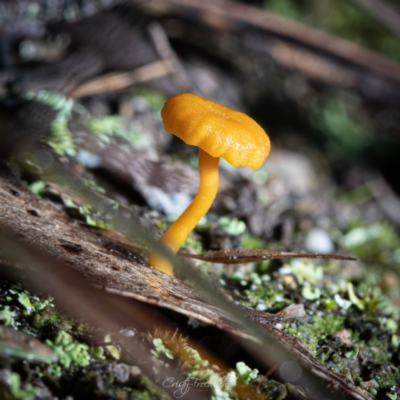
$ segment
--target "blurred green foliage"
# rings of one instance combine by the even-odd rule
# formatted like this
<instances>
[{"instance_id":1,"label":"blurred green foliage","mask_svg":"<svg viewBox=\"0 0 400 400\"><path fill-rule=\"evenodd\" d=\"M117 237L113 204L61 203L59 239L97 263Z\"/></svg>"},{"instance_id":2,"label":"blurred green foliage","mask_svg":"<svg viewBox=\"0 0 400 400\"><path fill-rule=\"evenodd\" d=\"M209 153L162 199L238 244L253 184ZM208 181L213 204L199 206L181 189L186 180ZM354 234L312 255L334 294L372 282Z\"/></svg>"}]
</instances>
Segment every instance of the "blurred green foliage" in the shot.
<instances>
[{"instance_id":1,"label":"blurred green foliage","mask_svg":"<svg viewBox=\"0 0 400 400\"><path fill-rule=\"evenodd\" d=\"M338 0L334 1L326 0L264 0L263 6L266 10L283 17L290 18L350 40L360 45L380 52L400 62L400 40L372 16L364 10L351 2L347 0Z\"/></svg>"},{"instance_id":2,"label":"blurred green foliage","mask_svg":"<svg viewBox=\"0 0 400 400\"><path fill-rule=\"evenodd\" d=\"M359 221L354 221L348 228L347 232L343 238L343 245L350 249L361 259L373 264L381 269L384 267L399 271L400 266L399 257L400 239L394 227L387 222L375 223L368 226Z\"/></svg>"},{"instance_id":3,"label":"blurred green foliage","mask_svg":"<svg viewBox=\"0 0 400 400\"><path fill-rule=\"evenodd\" d=\"M327 142L327 146L332 150L347 155L353 155L364 150L373 143L374 138L373 131L373 124L368 114L363 107L362 101L356 94L343 91L337 91L334 96L319 96L315 97L310 109L310 118L312 125L326 136Z\"/></svg>"},{"instance_id":4,"label":"blurred green foliage","mask_svg":"<svg viewBox=\"0 0 400 400\"><path fill-rule=\"evenodd\" d=\"M88 127L94 132L100 135L114 136L118 136L124 138L129 142L135 147L139 146L143 141L143 133L140 125L134 121L127 123L123 119L123 118L117 115L111 115L100 118L93 118L88 121Z\"/></svg>"}]
</instances>

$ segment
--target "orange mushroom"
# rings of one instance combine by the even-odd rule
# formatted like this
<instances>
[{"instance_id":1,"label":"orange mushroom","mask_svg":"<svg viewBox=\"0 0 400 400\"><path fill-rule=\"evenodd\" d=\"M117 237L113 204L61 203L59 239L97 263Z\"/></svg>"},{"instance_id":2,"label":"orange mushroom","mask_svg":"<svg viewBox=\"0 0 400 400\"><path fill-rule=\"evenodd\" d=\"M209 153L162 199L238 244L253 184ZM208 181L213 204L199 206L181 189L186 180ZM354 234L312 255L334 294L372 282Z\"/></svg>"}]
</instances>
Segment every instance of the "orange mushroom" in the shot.
<instances>
[{"instance_id":1,"label":"orange mushroom","mask_svg":"<svg viewBox=\"0 0 400 400\"><path fill-rule=\"evenodd\" d=\"M222 157L232 165L237 166L242 165L256 169L260 167L268 156L270 149L270 141L265 131L251 118L240 112L193 94L183 93L171 97L164 106L161 112L162 120L166 130L182 139L187 145L194 145L199 147L199 169L200 183L198 192L192 202L182 214L169 228L160 240L172 253L176 254L184 241L200 220L209 210L214 200L218 190L219 179L218 166L219 158ZM149 259L149 264L171 275L174 273L169 262L159 255L152 253Z\"/></svg>"}]
</instances>

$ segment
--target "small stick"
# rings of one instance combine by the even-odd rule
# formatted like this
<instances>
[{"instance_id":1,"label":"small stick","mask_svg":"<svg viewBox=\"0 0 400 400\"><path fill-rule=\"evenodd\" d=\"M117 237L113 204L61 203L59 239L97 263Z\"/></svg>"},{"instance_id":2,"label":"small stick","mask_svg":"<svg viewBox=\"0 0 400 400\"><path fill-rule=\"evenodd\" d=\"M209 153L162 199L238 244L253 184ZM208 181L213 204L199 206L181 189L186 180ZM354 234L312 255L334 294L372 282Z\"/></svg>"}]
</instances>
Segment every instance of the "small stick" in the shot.
<instances>
[{"instance_id":1,"label":"small stick","mask_svg":"<svg viewBox=\"0 0 400 400\"><path fill-rule=\"evenodd\" d=\"M179 255L183 257L196 259L208 262L211 262L227 264L237 264L255 262L274 259L289 258L300 258L323 259L330 259L341 260L356 261L357 259L352 257L332 254L320 254L316 253L314 254L280 251L257 249L235 249L233 250L228 250L212 251L202 254L197 254L179 253Z\"/></svg>"},{"instance_id":2,"label":"small stick","mask_svg":"<svg viewBox=\"0 0 400 400\"><path fill-rule=\"evenodd\" d=\"M157 22L153 22L149 25L148 30L151 38L154 44L155 48L159 55L167 65L171 73L175 83L183 91L191 91L192 85L189 80L185 71L179 59L170 45L167 34L166 34L162 25Z\"/></svg>"},{"instance_id":3,"label":"small stick","mask_svg":"<svg viewBox=\"0 0 400 400\"><path fill-rule=\"evenodd\" d=\"M68 96L74 98L78 98L90 95L115 91L127 88L138 82L144 82L170 74L169 67L165 61L157 61L152 63L142 66L130 72L117 72L109 73L88 81L76 87L69 92Z\"/></svg>"}]
</instances>

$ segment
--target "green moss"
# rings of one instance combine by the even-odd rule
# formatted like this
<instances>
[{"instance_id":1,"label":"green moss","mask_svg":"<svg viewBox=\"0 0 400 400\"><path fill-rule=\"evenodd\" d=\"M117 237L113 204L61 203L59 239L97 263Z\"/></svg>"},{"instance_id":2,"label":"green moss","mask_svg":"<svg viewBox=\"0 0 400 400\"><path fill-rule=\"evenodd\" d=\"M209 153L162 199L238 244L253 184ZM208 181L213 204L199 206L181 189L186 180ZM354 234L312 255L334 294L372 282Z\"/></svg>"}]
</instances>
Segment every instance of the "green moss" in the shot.
<instances>
[{"instance_id":1,"label":"green moss","mask_svg":"<svg viewBox=\"0 0 400 400\"><path fill-rule=\"evenodd\" d=\"M7 326L11 326L14 328L16 327L15 322L16 311L10 311L9 306L4 306L0 311L0 321L1 321Z\"/></svg>"},{"instance_id":2,"label":"green moss","mask_svg":"<svg viewBox=\"0 0 400 400\"><path fill-rule=\"evenodd\" d=\"M32 192L36 194L41 195L43 194L45 189L47 185L45 182L38 180L40 181L35 181L29 184L29 188Z\"/></svg>"},{"instance_id":3,"label":"green moss","mask_svg":"<svg viewBox=\"0 0 400 400\"><path fill-rule=\"evenodd\" d=\"M310 301L314 301L320 298L321 294L321 292L319 288L311 285L312 284L308 283L304 285L302 289L302 294L303 298Z\"/></svg>"},{"instance_id":4,"label":"green moss","mask_svg":"<svg viewBox=\"0 0 400 400\"><path fill-rule=\"evenodd\" d=\"M104 350L105 349L101 346L95 346L92 350L91 356L96 359L105 359Z\"/></svg>"},{"instance_id":5,"label":"green moss","mask_svg":"<svg viewBox=\"0 0 400 400\"><path fill-rule=\"evenodd\" d=\"M374 315L377 311L382 310L391 311L386 307L391 307L387 302L387 300L378 286L369 286L365 284L361 284L358 289L359 296L356 295L352 284L348 282L348 288L349 298L351 302L368 316Z\"/></svg>"},{"instance_id":6,"label":"green moss","mask_svg":"<svg viewBox=\"0 0 400 400\"><path fill-rule=\"evenodd\" d=\"M40 91L39 93L28 96L30 98L48 105L54 109L57 113L55 118L51 125L50 135L45 139L53 148L57 154L62 155L66 154L71 155L75 155L75 146L73 142L73 136L68 127L68 122L71 118L74 107L74 101L65 97L65 96L59 93L46 91Z\"/></svg>"},{"instance_id":7,"label":"green moss","mask_svg":"<svg viewBox=\"0 0 400 400\"><path fill-rule=\"evenodd\" d=\"M47 138L47 142L51 145L57 154L62 155L66 154L73 155L75 154L74 144L73 141L72 134L68 127L68 121L63 117L59 117L51 123L51 135Z\"/></svg>"},{"instance_id":8,"label":"green moss","mask_svg":"<svg viewBox=\"0 0 400 400\"><path fill-rule=\"evenodd\" d=\"M262 249L267 248L267 246L266 242L261 239L257 237L246 234L241 237L241 247L247 249Z\"/></svg>"},{"instance_id":9,"label":"green moss","mask_svg":"<svg viewBox=\"0 0 400 400\"><path fill-rule=\"evenodd\" d=\"M159 113L162 108L167 100L167 97L163 94L158 91L152 90L148 88L143 87L139 87L135 89L134 88L133 95L135 96L139 96L143 98L147 103L149 107L153 110L159 115Z\"/></svg>"},{"instance_id":10,"label":"green moss","mask_svg":"<svg viewBox=\"0 0 400 400\"><path fill-rule=\"evenodd\" d=\"M18 300L21 305L25 308L25 312L28 316L34 309L34 308L30 301L29 296L25 293L20 293L18 296Z\"/></svg>"},{"instance_id":11,"label":"green moss","mask_svg":"<svg viewBox=\"0 0 400 400\"><path fill-rule=\"evenodd\" d=\"M309 25L348 39L365 47L368 47L381 52L394 59L400 62L400 45L397 37L388 29L382 24L377 22L372 15L361 7L343 0L339 0L333 3L328 0L312 0L304 2L300 2L295 0L264 0L263 4L266 9L271 12L287 18L298 20L301 22L307 21L307 25Z\"/></svg>"},{"instance_id":12,"label":"green moss","mask_svg":"<svg viewBox=\"0 0 400 400\"><path fill-rule=\"evenodd\" d=\"M299 19L301 16L301 10L298 6L297 2L295 1L266 0L264 2L264 6L267 10L271 12L288 18Z\"/></svg>"},{"instance_id":13,"label":"green moss","mask_svg":"<svg viewBox=\"0 0 400 400\"><path fill-rule=\"evenodd\" d=\"M161 338L154 338L153 341L154 350L151 351L152 354L156 357L157 357L162 354L163 355L170 359L173 359L174 357L172 352L166 348Z\"/></svg>"},{"instance_id":14,"label":"green moss","mask_svg":"<svg viewBox=\"0 0 400 400\"><path fill-rule=\"evenodd\" d=\"M261 275L255 272L244 275L241 271L237 271L229 277L230 283L236 283L237 287L236 293L239 297L241 304L247 307L251 307L261 311L278 311L286 306L290 304L290 300L286 298L282 293L283 286L275 282L271 282L271 279L269 275Z\"/></svg>"},{"instance_id":15,"label":"green moss","mask_svg":"<svg viewBox=\"0 0 400 400\"><path fill-rule=\"evenodd\" d=\"M115 115L113 116L107 116L100 118L94 118L90 119L87 123L88 127L94 132L100 135L113 136L122 137L130 143L135 147L139 146L143 142L145 133L143 132L141 127L138 123L134 121L130 122L125 121L122 117Z\"/></svg>"},{"instance_id":16,"label":"green moss","mask_svg":"<svg viewBox=\"0 0 400 400\"><path fill-rule=\"evenodd\" d=\"M373 138L372 123L362 107L361 99L357 96L343 91L325 98L320 97L314 100L310 116L311 123L325 135L328 142L329 147L340 154L350 155L354 155L358 154L372 144Z\"/></svg>"},{"instance_id":17,"label":"green moss","mask_svg":"<svg viewBox=\"0 0 400 400\"><path fill-rule=\"evenodd\" d=\"M249 383L251 379L252 380L256 378L258 374L258 370L249 368L244 362L238 362L236 365L236 370L238 374L238 377L245 383Z\"/></svg>"},{"instance_id":18,"label":"green moss","mask_svg":"<svg viewBox=\"0 0 400 400\"><path fill-rule=\"evenodd\" d=\"M6 379L0 381L0 398L6 400L29 400L34 398L39 390L31 385L26 385L22 388L20 375L18 373L12 372L5 370Z\"/></svg>"},{"instance_id":19,"label":"green moss","mask_svg":"<svg viewBox=\"0 0 400 400\"><path fill-rule=\"evenodd\" d=\"M400 387L399 371L392 365L400 362L394 360L400 352L398 338L400 314L389 297L389 293L384 293L379 285L382 276L374 271L365 271L365 277L360 281L350 282L343 278L343 265L336 261L317 262L313 260L292 260L279 267L279 263L273 263L260 274L257 268L240 268L229 277L229 282L235 286L235 294L242 304L264 311L277 311L293 303L304 304L309 318L301 321L291 320L280 323L282 330L289 334L302 340L316 358L340 375L351 375L355 383L360 385L372 379L376 380L380 396L394 393L396 388ZM370 366L370 373L359 376L353 371L354 362L362 362ZM395 245L397 237L390 228L384 235L386 244ZM350 337L348 341L339 340L340 335L335 339L334 334L344 329Z\"/></svg>"},{"instance_id":20,"label":"green moss","mask_svg":"<svg viewBox=\"0 0 400 400\"><path fill-rule=\"evenodd\" d=\"M229 235L239 235L243 234L246 230L247 228L245 223L235 218L231 219L227 217L219 217L218 222Z\"/></svg>"},{"instance_id":21,"label":"green moss","mask_svg":"<svg viewBox=\"0 0 400 400\"><path fill-rule=\"evenodd\" d=\"M47 383L52 382L57 391L65 394L64 398L72 393L68 383L72 378L77 385L89 386L94 380L101 381L100 386L104 392L104 396L112 398L141 399L167 399L168 396L143 375L139 374L136 383L126 387L116 381L113 371L115 360L109 349L113 346L118 352L118 359L121 353L117 343L113 343L111 337L107 336L104 343L91 346L76 339L84 334L90 338L92 333L86 326L70 320L58 312L54 307L51 299L42 299L17 285L11 285L5 281L0 281L0 313L3 317L3 321L11 325L14 329L21 330L47 344L58 356L44 359L32 354L32 349L18 355L29 361L25 367L29 373L24 375L22 383L20 375L12 370L14 364L18 367L16 353L2 352L2 358L9 357L10 369L4 369L0 386L0 398L8 400L24 400L33 399L39 391L29 380L34 380L39 387L38 380L43 377ZM7 379L3 379L7 374L9 375Z\"/></svg>"},{"instance_id":22,"label":"green moss","mask_svg":"<svg viewBox=\"0 0 400 400\"><path fill-rule=\"evenodd\" d=\"M185 240L182 246L185 247L191 248L192 249L197 253L201 253L204 251L204 247L202 242L200 238L195 234L191 233Z\"/></svg>"},{"instance_id":23,"label":"green moss","mask_svg":"<svg viewBox=\"0 0 400 400\"><path fill-rule=\"evenodd\" d=\"M59 356L59 363L63 366L68 368L72 363L81 366L85 366L89 364L90 359L89 350L89 346L83 343L74 340L71 335L64 331L59 331L53 340L46 340L46 344Z\"/></svg>"},{"instance_id":24,"label":"green moss","mask_svg":"<svg viewBox=\"0 0 400 400\"><path fill-rule=\"evenodd\" d=\"M337 331L344 328L344 323L343 319L340 315L326 314L319 311L317 314L313 315L307 323L301 323L293 321L285 325L283 329L285 332L302 340L308 347L313 354L316 355L318 348L318 344L320 340L329 338Z\"/></svg>"},{"instance_id":25,"label":"green moss","mask_svg":"<svg viewBox=\"0 0 400 400\"><path fill-rule=\"evenodd\" d=\"M292 259L286 264L282 268L287 267L296 278L300 285L304 284L315 285L321 282L324 276L323 269L320 265L316 265L315 261L304 259Z\"/></svg>"},{"instance_id":26,"label":"green moss","mask_svg":"<svg viewBox=\"0 0 400 400\"><path fill-rule=\"evenodd\" d=\"M66 210L70 216L76 219L81 220L87 223L88 225L93 226L109 229L111 228L111 221L115 211L118 209L119 205L111 200L107 201L107 207L105 206L96 210L89 206L85 205L77 205L70 199L65 200L66 206Z\"/></svg>"},{"instance_id":27,"label":"green moss","mask_svg":"<svg viewBox=\"0 0 400 400\"><path fill-rule=\"evenodd\" d=\"M29 316L32 327L39 330L50 325L57 325L60 330L53 340L47 339L46 342L54 351L59 357L60 364L68 367L72 362L82 366L87 365L89 358L87 345L75 341L69 333L61 329L71 329L72 323L53 309L52 299L43 300L18 286L14 285L8 290L3 287L3 290L8 294L0 305L2 313L5 318L5 322L17 329L21 328L22 324L28 324L24 317ZM13 317L8 307L14 307L17 303L21 306L20 313L14 311Z\"/></svg>"},{"instance_id":28,"label":"green moss","mask_svg":"<svg viewBox=\"0 0 400 400\"><path fill-rule=\"evenodd\" d=\"M26 316L30 316L33 320L37 320L41 318L45 318L49 314L44 310L53 307L52 300L51 298L47 299L41 299L37 296L32 294L18 285L12 285L8 288L5 282L3 283L0 282L0 319L6 325L13 327L14 329L18 329L22 321L24 321Z\"/></svg>"}]
</instances>

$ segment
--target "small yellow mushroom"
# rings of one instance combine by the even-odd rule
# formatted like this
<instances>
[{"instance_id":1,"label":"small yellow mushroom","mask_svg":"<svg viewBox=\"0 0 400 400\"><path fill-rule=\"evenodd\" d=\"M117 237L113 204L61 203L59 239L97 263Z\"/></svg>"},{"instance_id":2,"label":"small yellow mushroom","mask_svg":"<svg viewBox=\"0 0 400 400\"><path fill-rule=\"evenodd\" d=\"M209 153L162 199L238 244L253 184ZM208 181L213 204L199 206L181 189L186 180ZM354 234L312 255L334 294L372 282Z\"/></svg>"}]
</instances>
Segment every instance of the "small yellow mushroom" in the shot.
<instances>
[{"instance_id":1,"label":"small yellow mushroom","mask_svg":"<svg viewBox=\"0 0 400 400\"><path fill-rule=\"evenodd\" d=\"M187 144L199 147L199 169L200 183L198 192L192 202L182 214L169 228L159 241L173 253L177 253L182 244L201 218L208 212L214 200L218 190L219 179L218 166L219 158L222 157L233 166L245 166L257 169L263 164L270 151L270 140L265 131L251 118L240 112L193 94L183 93L171 97L164 106L161 112L162 120L166 131L176 135ZM159 255L152 253L148 263L172 276L173 270L169 262Z\"/></svg>"}]
</instances>

